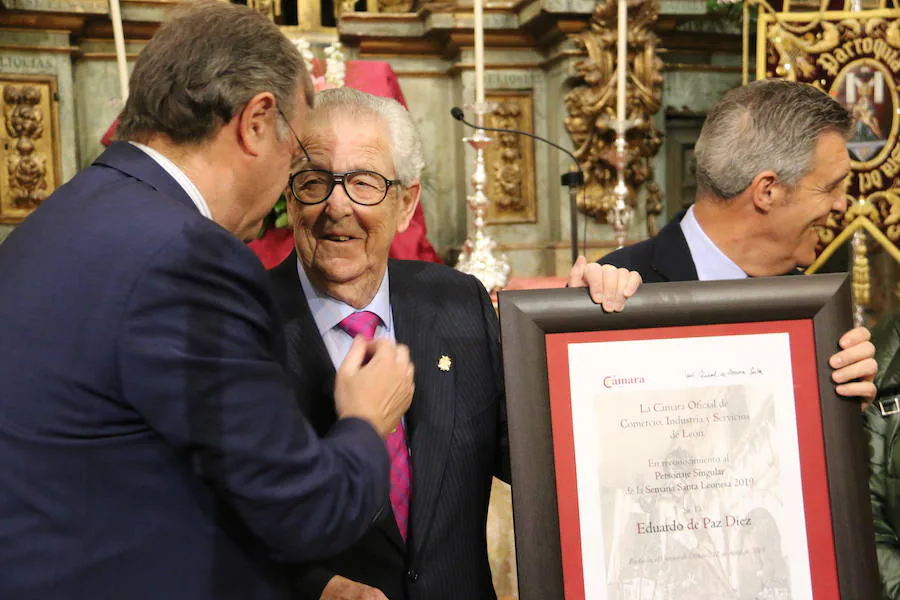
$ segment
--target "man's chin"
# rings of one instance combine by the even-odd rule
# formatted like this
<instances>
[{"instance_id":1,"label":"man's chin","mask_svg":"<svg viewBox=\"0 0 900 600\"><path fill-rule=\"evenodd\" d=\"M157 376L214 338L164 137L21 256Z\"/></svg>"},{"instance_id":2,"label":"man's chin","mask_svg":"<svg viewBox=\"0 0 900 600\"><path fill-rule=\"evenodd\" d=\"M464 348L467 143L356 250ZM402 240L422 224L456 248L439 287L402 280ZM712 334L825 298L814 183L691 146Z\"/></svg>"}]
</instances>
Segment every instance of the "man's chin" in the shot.
<instances>
[{"instance_id":1,"label":"man's chin","mask_svg":"<svg viewBox=\"0 0 900 600\"><path fill-rule=\"evenodd\" d=\"M249 243L262 237L263 231L263 220L261 220L256 223L249 225L243 230L237 233L238 237L246 243Z\"/></svg>"},{"instance_id":2,"label":"man's chin","mask_svg":"<svg viewBox=\"0 0 900 600\"><path fill-rule=\"evenodd\" d=\"M362 277L365 273L365 269L360 267L352 262L338 259L332 259L326 264L315 264L313 268L318 279L324 283L332 285L343 285L352 283Z\"/></svg>"},{"instance_id":3,"label":"man's chin","mask_svg":"<svg viewBox=\"0 0 900 600\"><path fill-rule=\"evenodd\" d=\"M814 250L806 252L800 253L795 256L795 268L805 269L814 263L817 257Z\"/></svg>"}]
</instances>

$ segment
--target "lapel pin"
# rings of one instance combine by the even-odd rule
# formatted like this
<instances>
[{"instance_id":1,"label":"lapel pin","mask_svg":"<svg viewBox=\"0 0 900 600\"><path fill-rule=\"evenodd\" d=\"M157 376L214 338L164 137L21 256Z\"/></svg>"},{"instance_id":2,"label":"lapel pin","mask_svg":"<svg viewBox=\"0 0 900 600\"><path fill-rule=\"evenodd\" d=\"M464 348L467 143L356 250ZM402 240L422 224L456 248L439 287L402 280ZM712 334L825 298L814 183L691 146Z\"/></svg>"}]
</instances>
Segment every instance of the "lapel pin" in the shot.
<instances>
[{"instance_id":1,"label":"lapel pin","mask_svg":"<svg viewBox=\"0 0 900 600\"><path fill-rule=\"evenodd\" d=\"M449 371L452 365L452 361L450 357L446 355L442 355L438 361L437 364L438 369L445 372Z\"/></svg>"}]
</instances>

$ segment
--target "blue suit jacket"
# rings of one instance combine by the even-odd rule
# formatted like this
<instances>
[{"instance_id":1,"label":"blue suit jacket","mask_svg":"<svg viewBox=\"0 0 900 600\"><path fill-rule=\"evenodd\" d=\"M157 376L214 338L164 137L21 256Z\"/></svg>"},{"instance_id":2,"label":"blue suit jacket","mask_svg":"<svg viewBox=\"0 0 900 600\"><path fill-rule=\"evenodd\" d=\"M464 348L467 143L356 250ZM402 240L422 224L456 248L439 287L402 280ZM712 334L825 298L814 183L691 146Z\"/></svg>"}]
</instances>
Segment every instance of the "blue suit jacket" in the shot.
<instances>
[{"instance_id":1,"label":"blue suit jacket","mask_svg":"<svg viewBox=\"0 0 900 600\"><path fill-rule=\"evenodd\" d=\"M382 441L368 424L354 419L341 420L320 440L301 415L286 374L283 335L261 264L240 240L200 214L179 185L143 152L126 143L115 143L91 166L57 191L0 246L0 597L4 600L106 599L151 600L265 600L285 597L286 563L333 555L357 540L368 528L388 495L388 462Z\"/></svg>"}]
</instances>

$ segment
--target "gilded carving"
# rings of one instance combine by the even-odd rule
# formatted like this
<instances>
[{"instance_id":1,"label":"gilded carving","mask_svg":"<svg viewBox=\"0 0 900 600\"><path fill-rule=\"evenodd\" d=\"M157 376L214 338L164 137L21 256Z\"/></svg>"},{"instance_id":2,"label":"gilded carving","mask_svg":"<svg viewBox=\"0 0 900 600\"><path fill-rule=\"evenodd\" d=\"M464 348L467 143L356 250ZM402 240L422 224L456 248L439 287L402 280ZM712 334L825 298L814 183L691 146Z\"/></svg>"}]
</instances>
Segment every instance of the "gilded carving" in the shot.
<instances>
[{"instance_id":1,"label":"gilded carving","mask_svg":"<svg viewBox=\"0 0 900 600\"><path fill-rule=\"evenodd\" d=\"M613 123L616 117L616 85L617 1L602 0L595 7L589 29L574 36L575 45L588 57L575 63L571 89L566 95L564 101L568 116L563 120L575 147L575 153L586 176L585 191L579 201L579 210L602 222L615 203L613 189L616 183L618 163L614 146L615 134ZM648 186L647 206L654 211L662 211L661 190L653 181L652 159L662 144L662 134L651 124L651 118L660 108L662 87L661 62L656 53L657 37L649 30L659 15L659 0L631 0L628 7L628 65L626 101L627 120L635 122L626 134L625 180L628 190L628 202L634 207L638 193L644 184Z\"/></svg>"},{"instance_id":2,"label":"gilded carving","mask_svg":"<svg viewBox=\"0 0 900 600\"><path fill-rule=\"evenodd\" d=\"M37 207L54 189L57 179L55 168L53 131L49 119L49 96L52 87L47 83L24 81L11 81L0 79L2 90L2 110L3 122L2 133L3 165L0 189L2 193L0 200L0 222L18 222Z\"/></svg>"},{"instance_id":3,"label":"gilded carving","mask_svg":"<svg viewBox=\"0 0 900 600\"><path fill-rule=\"evenodd\" d=\"M275 22L277 17L281 15L281 4L280 0L246 0L249 7L253 8L264 15L272 21Z\"/></svg>"},{"instance_id":4,"label":"gilded carving","mask_svg":"<svg viewBox=\"0 0 900 600\"><path fill-rule=\"evenodd\" d=\"M522 136L508 133L498 133L498 141L501 147L499 154L501 159L493 165L492 172L491 199L503 209L517 211L524 207L523 186L522 152L520 147L522 143ZM495 112L494 125L501 128L517 129L519 125L518 121L522 112L517 104L510 102L499 104Z\"/></svg>"},{"instance_id":5,"label":"gilded carving","mask_svg":"<svg viewBox=\"0 0 900 600\"><path fill-rule=\"evenodd\" d=\"M14 207L23 209L34 208L47 197L46 156L36 151L35 140L41 138L44 132L44 116L40 109L40 90L33 86L6 86L3 91L5 124L8 136L16 140L15 151L7 157L8 180L9 186L7 193Z\"/></svg>"},{"instance_id":6,"label":"gilded carving","mask_svg":"<svg viewBox=\"0 0 900 600\"><path fill-rule=\"evenodd\" d=\"M491 132L490 136L495 140L485 148L485 161L488 166L487 194L490 201L486 215L488 223L535 223L537 218L534 178L534 144L532 139L521 135ZM494 112L486 117L486 126L533 132L533 99L530 92L489 93L486 99L496 105Z\"/></svg>"},{"instance_id":7,"label":"gilded carving","mask_svg":"<svg viewBox=\"0 0 900 600\"><path fill-rule=\"evenodd\" d=\"M414 0L378 0L377 4L378 12L387 13L394 13L409 12L413 10Z\"/></svg>"}]
</instances>

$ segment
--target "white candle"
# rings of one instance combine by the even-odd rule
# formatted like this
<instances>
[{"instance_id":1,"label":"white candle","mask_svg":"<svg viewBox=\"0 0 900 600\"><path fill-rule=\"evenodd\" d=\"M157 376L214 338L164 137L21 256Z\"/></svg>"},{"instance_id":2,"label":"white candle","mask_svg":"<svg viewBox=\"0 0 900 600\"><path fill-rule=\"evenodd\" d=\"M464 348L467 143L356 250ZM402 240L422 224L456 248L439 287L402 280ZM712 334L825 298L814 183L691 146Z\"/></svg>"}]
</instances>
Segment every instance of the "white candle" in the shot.
<instances>
[{"instance_id":1,"label":"white candle","mask_svg":"<svg viewBox=\"0 0 900 600\"><path fill-rule=\"evenodd\" d=\"M617 95L616 118L621 126L627 118L626 109L626 79L628 71L627 64L627 0L618 0L618 28L617 51Z\"/></svg>"},{"instance_id":2,"label":"white candle","mask_svg":"<svg viewBox=\"0 0 900 600\"><path fill-rule=\"evenodd\" d=\"M474 34L475 68L476 103L483 103L485 100L484 83L484 42L483 19L483 11L482 0L474 0Z\"/></svg>"}]
</instances>

